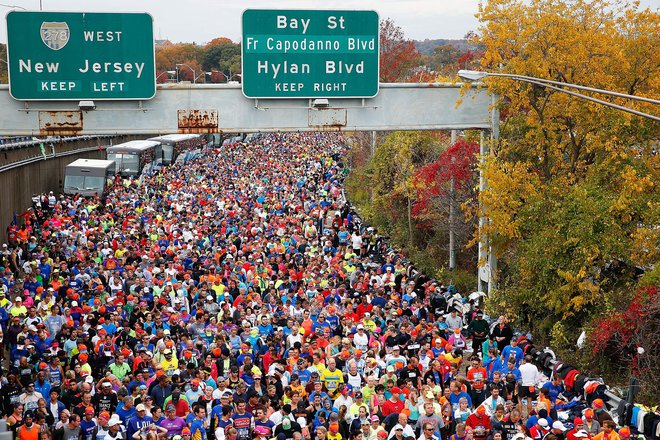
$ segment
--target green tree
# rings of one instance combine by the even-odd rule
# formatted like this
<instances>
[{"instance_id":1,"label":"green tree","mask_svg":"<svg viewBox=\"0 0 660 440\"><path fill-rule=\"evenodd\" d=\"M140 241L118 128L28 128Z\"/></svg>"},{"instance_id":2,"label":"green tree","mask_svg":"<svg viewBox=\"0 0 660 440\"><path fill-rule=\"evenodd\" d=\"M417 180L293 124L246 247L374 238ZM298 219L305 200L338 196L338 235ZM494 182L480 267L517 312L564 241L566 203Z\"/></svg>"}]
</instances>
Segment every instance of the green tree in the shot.
<instances>
[{"instance_id":1,"label":"green tree","mask_svg":"<svg viewBox=\"0 0 660 440\"><path fill-rule=\"evenodd\" d=\"M432 69L442 71L447 68L455 66L458 59L462 54L454 45L450 44L435 46L432 54L428 58L428 64Z\"/></svg>"},{"instance_id":2,"label":"green tree","mask_svg":"<svg viewBox=\"0 0 660 440\"><path fill-rule=\"evenodd\" d=\"M217 70L221 71L227 79L234 74L241 72L241 50L240 45L230 42L221 42L221 43L213 45L206 50L202 58L202 66L206 71Z\"/></svg>"},{"instance_id":3,"label":"green tree","mask_svg":"<svg viewBox=\"0 0 660 440\"><path fill-rule=\"evenodd\" d=\"M357 194L368 180L371 191L371 200L362 199L366 208L363 212L370 221L393 237L395 241L411 250L419 240L420 233L425 234L417 227L412 211L415 202L416 192L413 179L418 168L433 161L440 153L441 145L430 133L418 132L395 132L388 135L382 143L378 145L374 156L367 166L351 175L348 186L350 194Z\"/></svg>"}]
</instances>

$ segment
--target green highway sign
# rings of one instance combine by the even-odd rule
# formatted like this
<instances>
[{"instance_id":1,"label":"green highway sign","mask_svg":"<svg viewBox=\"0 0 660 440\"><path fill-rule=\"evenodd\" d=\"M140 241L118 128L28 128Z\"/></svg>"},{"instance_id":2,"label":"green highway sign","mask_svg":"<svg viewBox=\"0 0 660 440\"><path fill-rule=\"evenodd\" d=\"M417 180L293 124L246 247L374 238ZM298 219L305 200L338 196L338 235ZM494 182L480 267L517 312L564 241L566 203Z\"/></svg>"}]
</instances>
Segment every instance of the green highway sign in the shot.
<instances>
[{"instance_id":1,"label":"green highway sign","mask_svg":"<svg viewBox=\"0 0 660 440\"><path fill-rule=\"evenodd\" d=\"M374 97L379 91L379 19L376 11L306 10L265 10L249 9L244 11L242 18L242 85L244 95L249 98L289 98Z\"/></svg>"},{"instance_id":2,"label":"green highway sign","mask_svg":"<svg viewBox=\"0 0 660 440\"><path fill-rule=\"evenodd\" d=\"M153 18L147 13L96 13L11 11L7 15L9 88L11 96L18 100L138 100L151 99L156 94Z\"/></svg>"}]
</instances>

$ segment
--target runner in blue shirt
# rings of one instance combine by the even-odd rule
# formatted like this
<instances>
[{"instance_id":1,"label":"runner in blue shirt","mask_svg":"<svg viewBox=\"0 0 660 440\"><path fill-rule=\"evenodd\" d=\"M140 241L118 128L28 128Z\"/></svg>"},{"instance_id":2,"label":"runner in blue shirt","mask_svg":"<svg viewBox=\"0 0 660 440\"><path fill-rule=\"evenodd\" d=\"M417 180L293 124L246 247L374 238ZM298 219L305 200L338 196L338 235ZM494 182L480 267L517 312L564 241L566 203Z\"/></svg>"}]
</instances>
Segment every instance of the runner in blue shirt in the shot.
<instances>
[{"instance_id":1,"label":"runner in blue shirt","mask_svg":"<svg viewBox=\"0 0 660 440\"><path fill-rule=\"evenodd\" d=\"M511 357L515 358L516 362L515 364L516 368L519 367L520 362L524 355L522 349L518 346L518 342L516 338L513 338L510 343L510 345L505 346L502 351L502 355L501 356L502 360L507 360L511 358Z\"/></svg>"},{"instance_id":2,"label":"runner in blue shirt","mask_svg":"<svg viewBox=\"0 0 660 440\"><path fill-rule=\"evenodd\" d=\"M191 424L191 440L207 440L207 433L208 423L205 419L206 413L204 406L198 405L194 410L195 417Z\"/></svg>"}]
</instances>

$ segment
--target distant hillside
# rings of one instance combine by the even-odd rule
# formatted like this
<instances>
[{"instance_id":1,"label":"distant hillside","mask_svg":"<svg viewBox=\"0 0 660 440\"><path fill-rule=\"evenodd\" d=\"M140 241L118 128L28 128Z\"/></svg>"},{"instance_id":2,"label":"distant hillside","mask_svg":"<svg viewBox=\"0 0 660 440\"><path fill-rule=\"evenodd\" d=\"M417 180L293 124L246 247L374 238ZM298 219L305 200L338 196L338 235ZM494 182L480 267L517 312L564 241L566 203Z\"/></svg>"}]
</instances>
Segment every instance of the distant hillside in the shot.
<instances>
[{"instance_id":1,"label":"distant hillside","mask_svg":"<svg viewBox=\"0 0 660 440\"><path fill-rule=\"evenodd\" d=\"M476 47L476 45L468 43L466 39L426 39L422 41L414 40L415 47L419 53L428 55L433 54L435 47L440 46L447 45L451 45L460 52L464 52L468 50L474 50Z\"/></svg>"}]
</instances>

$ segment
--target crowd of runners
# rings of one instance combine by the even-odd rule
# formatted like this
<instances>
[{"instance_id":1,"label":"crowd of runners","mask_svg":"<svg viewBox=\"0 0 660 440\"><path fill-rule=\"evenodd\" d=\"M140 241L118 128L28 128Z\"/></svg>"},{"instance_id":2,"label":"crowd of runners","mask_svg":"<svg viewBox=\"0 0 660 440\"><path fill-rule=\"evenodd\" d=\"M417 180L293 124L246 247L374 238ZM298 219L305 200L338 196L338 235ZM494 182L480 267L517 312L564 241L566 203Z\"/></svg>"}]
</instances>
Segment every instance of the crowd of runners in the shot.
<instances>
[{"instance_id":1,"label":"crowd of runners","mask_svg":"<svg viewBox=\"0 0 660 440\"><path fill-rule=\"evenodd\" d=\"M51 195L33 209L3 249L0 272L1 408L8 427L18 439L109 440L127 439L240 440L264 439L363 440L536 440L626 440L632 428L614 423L604 404L598 381L584 382L579 391L565 382L567 372L539 370L530 352L529 337L517 336L503 316L491 323L468 295L418 273L399 253L389 250L376 230L364 226L342 197L345 145L341 134L267 134L250 141L207 150L201 159L164 168L161 173L138 180L118 180L104 200Z\"/></svg>"}]
</instances>

